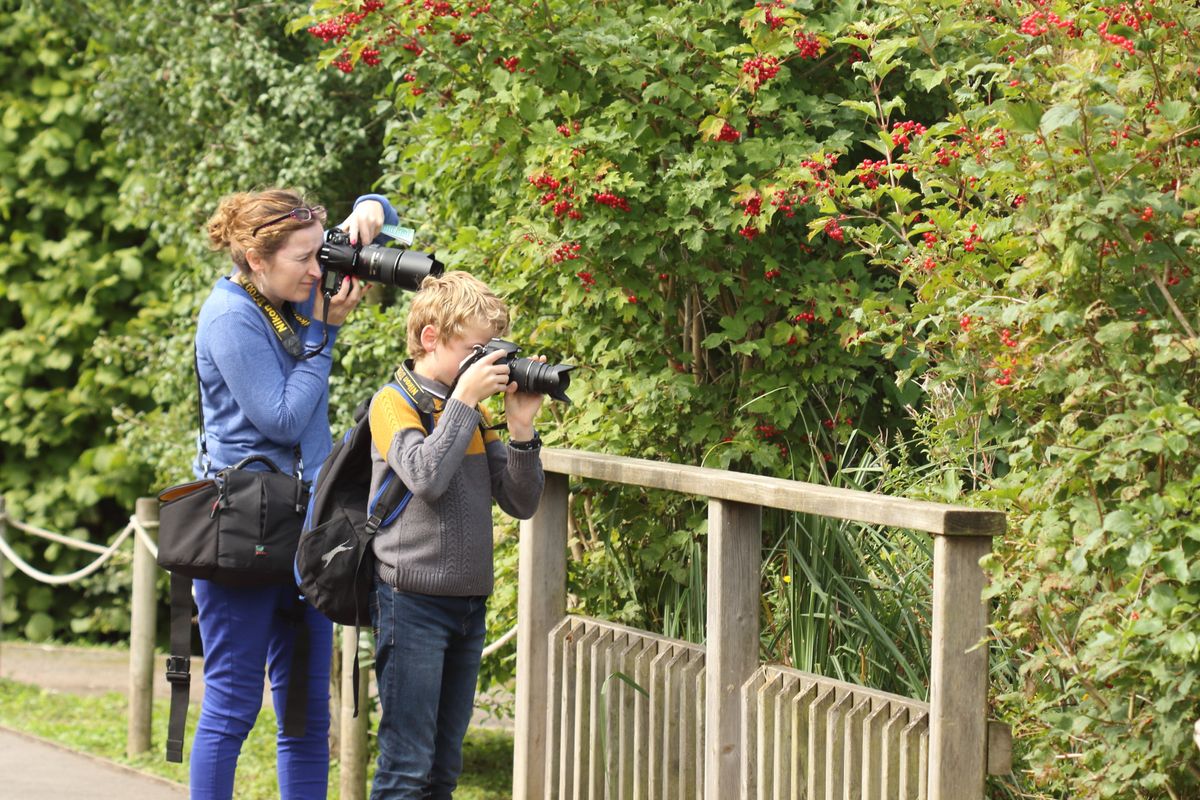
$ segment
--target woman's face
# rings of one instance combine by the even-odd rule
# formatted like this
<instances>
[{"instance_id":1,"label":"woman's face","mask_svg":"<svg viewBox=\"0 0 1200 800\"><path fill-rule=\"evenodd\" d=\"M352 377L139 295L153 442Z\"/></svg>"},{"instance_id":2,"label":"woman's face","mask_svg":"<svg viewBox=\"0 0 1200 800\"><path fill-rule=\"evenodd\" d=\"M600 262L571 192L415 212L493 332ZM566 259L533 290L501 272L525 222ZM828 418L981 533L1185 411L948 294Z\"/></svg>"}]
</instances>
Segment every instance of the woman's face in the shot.
<instances>
[{"instance_id":1,"label":"woman's face","mask_svg":"<svg viewBox=\"0 0 1200 800\"><path fill-rule=\"evenodd\" d=\"M317 259L317 254L324 238L321 224L314 222L307 226L289 233L281 248L272 255L250 263L261 291L273 304L280 305L284 302L300 303L309 299L316 284L320 279L321 272Z\"/></svg>"}]
</instances>

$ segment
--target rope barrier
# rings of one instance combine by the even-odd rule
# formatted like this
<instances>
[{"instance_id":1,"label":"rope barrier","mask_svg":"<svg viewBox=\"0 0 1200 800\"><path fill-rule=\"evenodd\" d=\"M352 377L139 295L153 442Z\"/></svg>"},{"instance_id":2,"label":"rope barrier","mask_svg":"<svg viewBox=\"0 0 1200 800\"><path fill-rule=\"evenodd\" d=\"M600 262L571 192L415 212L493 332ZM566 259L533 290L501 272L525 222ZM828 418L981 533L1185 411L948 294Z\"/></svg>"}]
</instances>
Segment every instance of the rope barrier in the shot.
<instances>
[{"instance_id":1,"label":"rope barrier","mask_svg":"<svg viewBox=\"0 0 1200 800\"><path fill-rule=\"evenodd\" d=\"M123 529L114 542L102 550L101 555L89 565L72 573L61 575L53 575L41 571L26 562L18 555L12 549L4 538L0 535L0 552L7 558L22 572L35 580L52 585L63 585L88 576L99 569L113 554L135 529L135 520L131 518L130 523Z\"/></svg>"},{"instance_id":2,"label":"rope barrier","mask_svg":"<svg viewBox=\"0 0 1200 800\"><path fill-rule=\"evenodd\" d=\"M137 538L157 561L158 553L157 543L151 538L142 523L134 516L131 520ZM147 527L158 527L158 520L146 522Z\"/></svg>"},{"instance_id":3,"label":"rope barrier","mask_svg":"<svg viewBox=\"0 0 1200 800\"><path fill-rule=\"evenodd\" d=\"M493 643L484 648L480 657L485 659L492 655L503 647L513 639L517 633L517 626L515 623L512 628Z\"/></svg>"},{"instance_id":4,"label":"rope barrier","mask_svg":"<svg viewBox=\"0 0 1200 800\"><path fill-rule=\"evenodd\" d=\"M96 553L102 553L106 550L105 546L72 538L61 534L51 532L11 518L5 513L0 516L0 522L6 523L16 529L45 539L80 549Z\"/></svg>"}]
</instances>

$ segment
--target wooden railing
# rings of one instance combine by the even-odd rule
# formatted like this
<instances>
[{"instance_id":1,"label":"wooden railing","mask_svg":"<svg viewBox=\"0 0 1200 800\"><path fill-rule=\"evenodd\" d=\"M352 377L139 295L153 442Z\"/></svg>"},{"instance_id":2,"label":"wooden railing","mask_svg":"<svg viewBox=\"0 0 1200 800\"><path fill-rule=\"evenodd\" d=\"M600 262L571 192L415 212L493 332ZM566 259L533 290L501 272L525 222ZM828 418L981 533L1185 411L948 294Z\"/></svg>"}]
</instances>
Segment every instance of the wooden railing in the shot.
<instances>
[{"instance_id":1,"label":"wooden railing","mask_svg":"<svg viewBox=\"0 0 1200 800\"><path fill-rule=\"evenodd\" d=\"M996 726L990 742L987 715L988 663L986 645L988 614L982 595L985 578L978 561L991 550L991 539L1005 530L1003 513L906 499L734 472L551 448L542 451L547 483L537 515L522 524L520 541L515 743L513 797L523 799L558 797L564 781L562 757L550 754L551 725L561 724L562 697L552 695L559 672L553 670L552 632L565 619L569 476L709 497L706 648L703 684L703 796L708 800L743 797L763 769L748 740L753 726L743 712L743 693L758 670L761 536L762 507L775 508L869 524L925 531L934 536L930 697L924 758L906 755L907 763L922 763L921 792L931 800L982 800L991 744L993 771L1003 770L1006 728ZM830 694L850 717L886 727L883 713ZM862 796L860 787L849 787L845 796ZM576 790L574 796L605 796ZM600 754L589 752L586 756L593 764ZM684 790L676 796L697 796Z\"/></svg>"}]
</instances>

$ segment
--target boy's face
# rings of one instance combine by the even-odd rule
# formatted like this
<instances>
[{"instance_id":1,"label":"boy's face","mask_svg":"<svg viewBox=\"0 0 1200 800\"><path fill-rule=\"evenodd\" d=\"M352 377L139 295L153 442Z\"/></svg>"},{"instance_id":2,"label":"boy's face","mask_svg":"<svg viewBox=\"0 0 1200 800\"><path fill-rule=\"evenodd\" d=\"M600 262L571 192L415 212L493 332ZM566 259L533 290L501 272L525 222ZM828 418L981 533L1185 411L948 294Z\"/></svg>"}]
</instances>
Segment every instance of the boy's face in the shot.
<instances>
[{"instance_id":1,"label":"boy's face","mask_svg":"<svg viewBox=\"0 0 1200 800\"><path fill-rule=\"evenodd\" d=\"M458 375L460 364L473 353L475 346L486 345L494 335L491 327L476 323L465 326L461 336L445 339L436 326L428 325L421 331L421 340L426 352L415 364L416 372L448 386L452 384Z\"/></svg>"}]
</instances>

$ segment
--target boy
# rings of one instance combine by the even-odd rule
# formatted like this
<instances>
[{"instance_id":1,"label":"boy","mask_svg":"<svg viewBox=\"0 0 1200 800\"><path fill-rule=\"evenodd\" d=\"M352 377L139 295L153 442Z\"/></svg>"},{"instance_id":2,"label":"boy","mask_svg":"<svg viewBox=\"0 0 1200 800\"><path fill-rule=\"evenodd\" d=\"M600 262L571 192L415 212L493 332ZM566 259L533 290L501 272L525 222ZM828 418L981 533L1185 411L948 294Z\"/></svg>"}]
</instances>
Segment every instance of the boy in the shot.
<instances>
[{"instance_id":1,"label":"boy","mask_svg":"<svg viewBox=\"0 0 1200 800\"><path fill-rule=\"evenodd\" d=\"M376 640L376 675L382 707L378 736L380 750L371 799L450 798L461 770L462 742L470 721L485 632L485 601L493 586L491 499L514 518L529 518L537 509L544 481L540 458L540 440L531 425L544 397L517 391L506 366L495 363L504 353L491 353L460 370L475 348L506 332L510 320L505 304L481 282L463 271L427 278L414 296L406 327L410 358L397 370L396 381L420 407L419 412L391 385L374 396L369 413L372 436L372 497L390 471L402 480L413 495L401 514L375 535L376 576L371 598L371 614ZM502 391L510 442L503 445L478 403Z\"/></svg>"}]
</instances>

